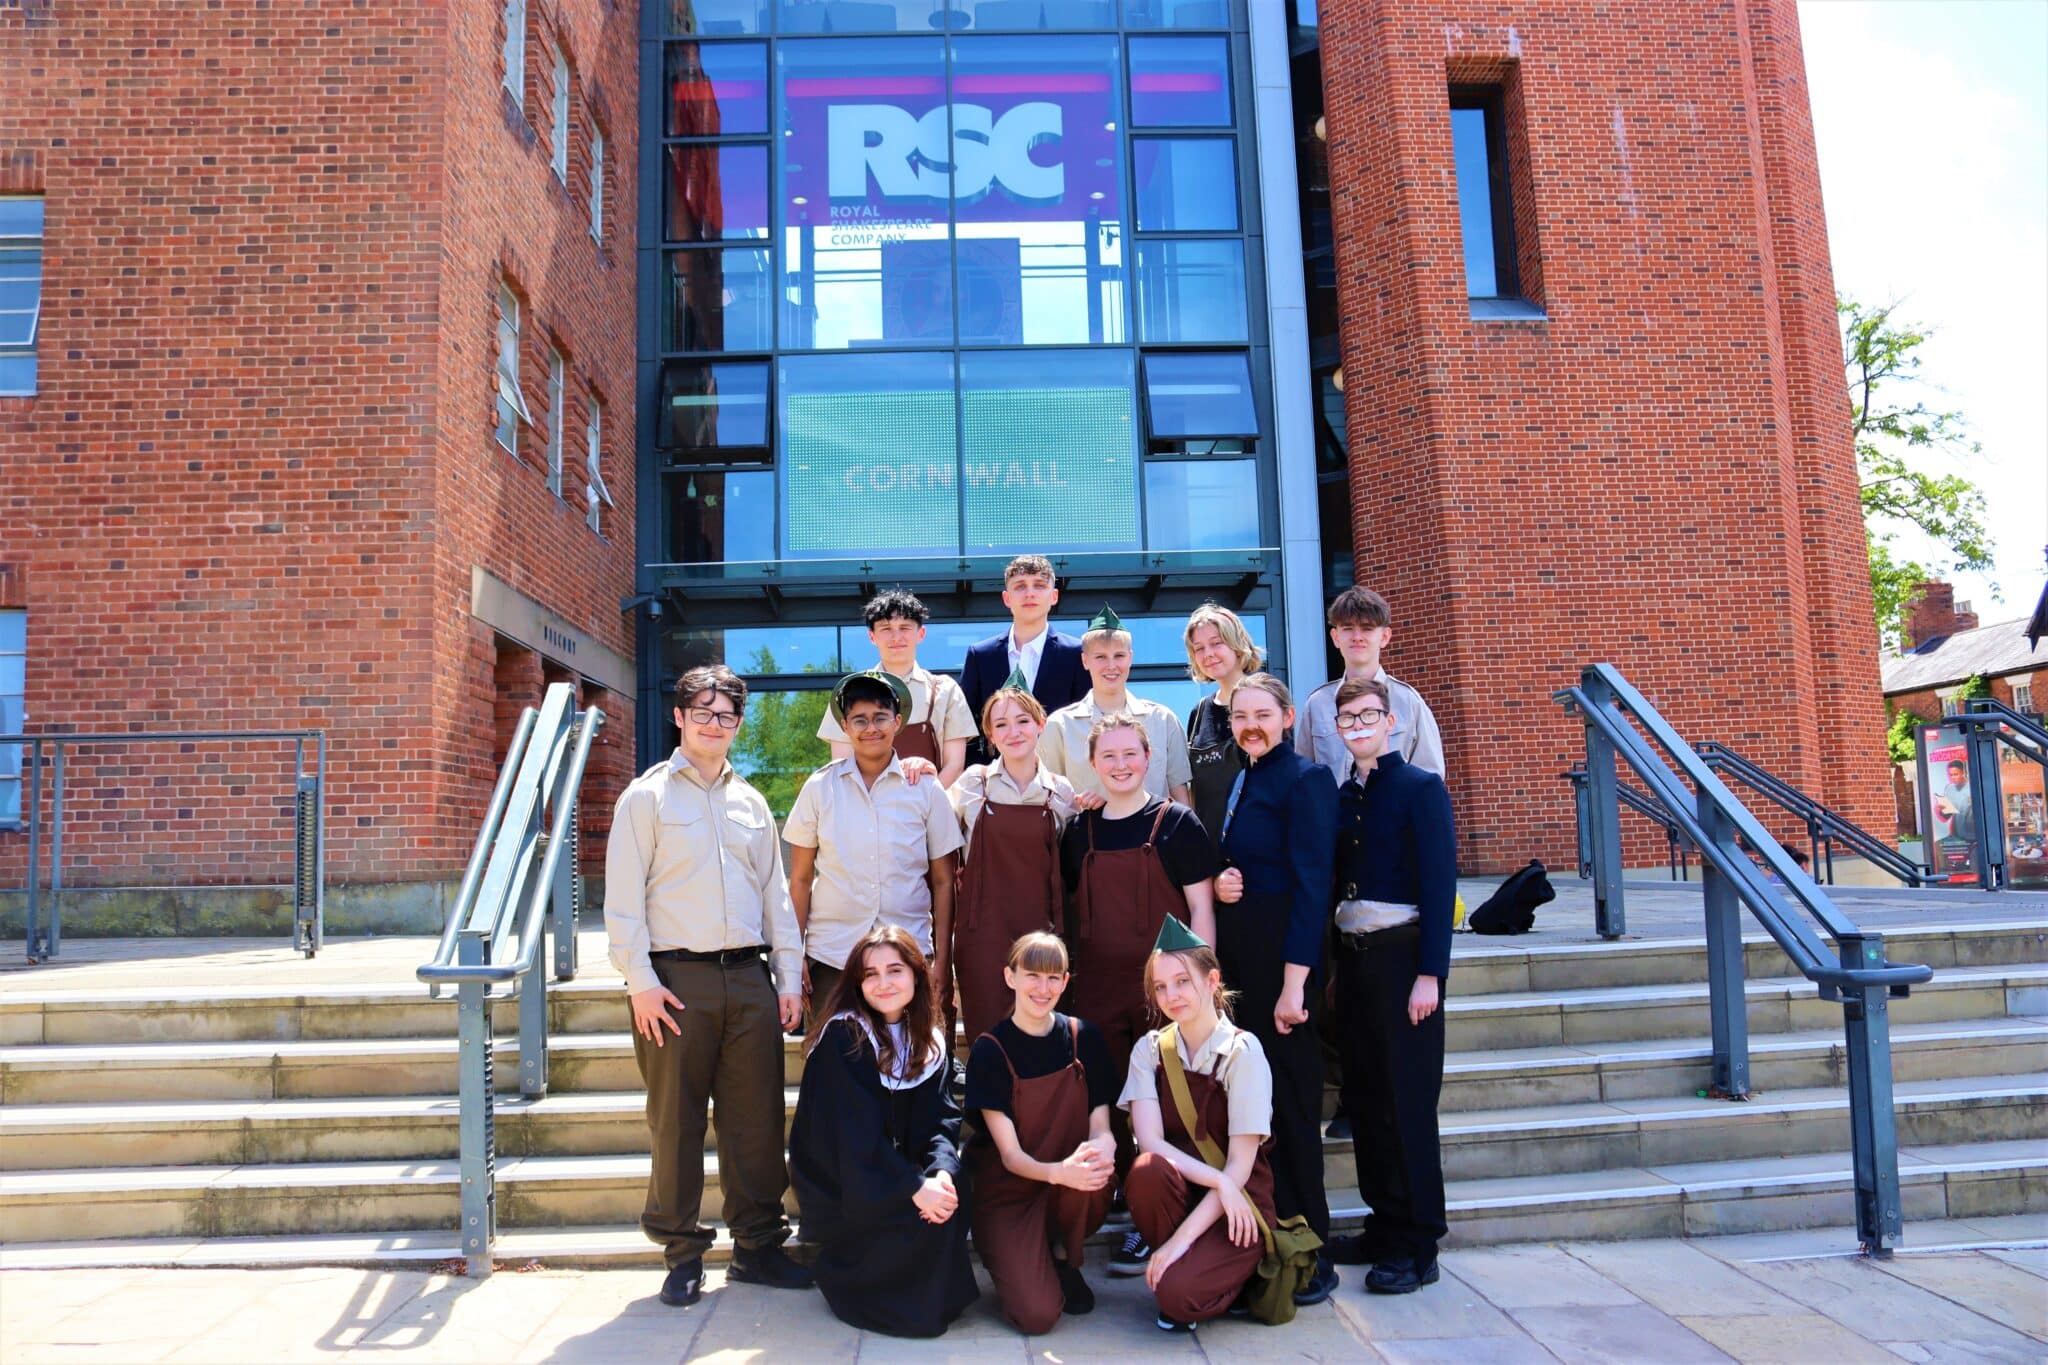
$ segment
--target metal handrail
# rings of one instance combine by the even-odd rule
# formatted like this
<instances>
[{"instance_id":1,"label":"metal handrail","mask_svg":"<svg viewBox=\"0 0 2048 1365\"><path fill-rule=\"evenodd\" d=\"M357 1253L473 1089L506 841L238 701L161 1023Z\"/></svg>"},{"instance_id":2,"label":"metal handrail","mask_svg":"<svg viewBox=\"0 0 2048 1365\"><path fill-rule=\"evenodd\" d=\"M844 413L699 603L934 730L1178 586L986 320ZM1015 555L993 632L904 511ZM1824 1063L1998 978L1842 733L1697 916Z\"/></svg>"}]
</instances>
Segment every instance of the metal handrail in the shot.
<instances>
[{"instance_id":1,"label":"metal handrail","mask_svg":"<svg viewBox=\"0 0 2048 1365\"><path fill-rule=\"evenodd\" d=\"M1868 1253L1888 1256L1902 1228L1887 1002L1934 975L1926 965L1892 963L1884 956L1882 936L1856 927L1649 702L1609 663L1585 667L1578 685L1553 695L1584 724L1587 829L1594 875L1596 921L1602 936L1619 937L1624 926L1617 758L1625 761L1700 852L1714 1059L1713 1094L1744 1100L1750 1093L1741 909L1747 907L1802 974L1817 984L1821 997L1844 1005L1858 1234ZM1835 942L1834 961L1820 938L1823 932Z\"/></svg>"},{"instance_id":2,"label":"metal handrail","mask_svg":"<svg viewBox=\"0 0 2048 1365\"><path fill-rule=\"evenodd\" d=\"M294 948L311 958L324 943L326 742L324 730L307 729L246 731L23 732L0 734L0 744L28 747L28 848L25 927L26 955L31 963L53 959L61 951L62 923L65 748L158 743L293 742L294 832L292 891ZM44 835L42 792L45 748L51 755L52 792L49 845L50 911L46 928L41 916ZM306 760L306 745L314 744L314 764L309 771ZM279 883L240 883L247 885L283 885Z\"/></svg>"},{"instance_id":3,"label":"metal handrail","mask_svg":"<svg viewBox=\"0 0 2048 1365\"><path fill-rule=\"evenodd\" d=\"M1801 820L1806 826L1813 869L1825 883L1833 884L1833 843L1838 840L1907 886L1919 887L1944 882L1949 878L1909 858L1894 847L1719 741L1707 740L1692 746L1713 770L1731 776Z\"/></svg>"},{"instance_id":4,"label":"metal handrail","mask_svg":"<svg viewBox=\"0 0 2048 1365\"><path fill-rule=\"evenodd\" d=\"M556 940L555 978L566 981L575 975L580 793L588 756L605 715L595 707L578 712L568 684L549 686L539 707L522 712L434 957L416 970L433 995L453 984L457 1002L461 1222L459 1234L469 1276L491 1274L496 1230L492 990L505 985L518 1001L519 1089L525 1099L545 1097L548 1077L547 992L539 966L551 928Z\"/></svg>"},{"instance_id":5,"label":"metal handrail","mask_svg":"<svg viewBox=\"0 0 2048 1365\"><path fill-rule=\"evenodd\" d=\"M1691 844L1668 811L1654 798L1626 783L1618 783L1616 793L1622 804L1642 815L1658 826L1666 836L1668 864L1673 881L1689 881ZM1585 816L1587 776L1584 764L1576 764L1562 776L1573 785L1579 842L1578 858L1580 878L1590 879L1592 875L1591 856L1586 837L1587 823Z\"/></svg>"}]
</instances>

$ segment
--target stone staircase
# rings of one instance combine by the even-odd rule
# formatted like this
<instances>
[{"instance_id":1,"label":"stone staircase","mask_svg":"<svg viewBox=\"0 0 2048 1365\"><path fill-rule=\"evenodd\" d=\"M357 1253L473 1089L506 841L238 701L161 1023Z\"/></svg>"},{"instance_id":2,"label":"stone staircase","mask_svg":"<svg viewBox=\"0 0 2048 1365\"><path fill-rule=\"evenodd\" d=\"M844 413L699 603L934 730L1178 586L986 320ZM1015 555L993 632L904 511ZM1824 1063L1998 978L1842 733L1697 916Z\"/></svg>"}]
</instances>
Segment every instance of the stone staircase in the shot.
<instances>
[{"instance_id":1,"label":"stone staircase","mask_svg":"<svg viewBox=\"0 0 2048 1365\"><path fill-rule=\"evenodd\" d=\"M382 1263L451 1257L458 1204L454 1008L412 984L268 990L98 990L0 994L0 1265ZM1461 1243L1649 1237L1853 1226L1841 1016L1761 937L1746 947L1754 1099L1740 1105L1699 1096L1710 1075L1705 950L1687 940L1522 946L1461 940L1454 966L1442 1121L1454 1240ZM1894 1064L1906 1237L1924 1220L2048 1212L2048 932L2038 922L1897 929L1886 937L1892 960L1932 964L1937 978L1893 1006ZM566 1264L655 1263L659 1254L636 1230L648 1158L624 998L615 979L552 987L551 1094L533 1103L509 1093L498 1106L500 1257ZM1360 1214L1348 1142L1328 1143L1326 1176L1340 1225ZM501 1081L516 1083L513 1005L499 1006ZM707 1156L706 1216L718 1211L716 1163ZM792 1043L784 1070L792 1105L801 1060Z\"/></svg>"}]
</instances>

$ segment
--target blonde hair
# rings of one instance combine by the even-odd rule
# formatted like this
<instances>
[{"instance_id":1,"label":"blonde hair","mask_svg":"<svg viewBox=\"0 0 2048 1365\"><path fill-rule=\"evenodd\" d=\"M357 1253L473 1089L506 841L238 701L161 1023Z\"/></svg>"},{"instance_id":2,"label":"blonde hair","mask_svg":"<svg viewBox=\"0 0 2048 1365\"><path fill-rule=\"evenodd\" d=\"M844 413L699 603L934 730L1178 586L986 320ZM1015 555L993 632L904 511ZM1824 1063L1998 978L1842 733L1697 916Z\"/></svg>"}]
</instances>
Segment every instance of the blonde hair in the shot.
<instances>
[{"instance_id":1,"label":"blonde hair","mask_svg":"<svg viewBox=\"0 0 2048 1365\"><path fill-rule=\"evenodd\" d=\"M1241 672L1248 675L1257 673L1264 660L1263 651L1252 641L1247 628L1236 612L1213 602L1207 602L1196 608L1190 615L1184 630L1184 646L1188 655L1190 676L1196 683L1212 681L1197 662L1193 637L1196 630L1205 625L1215 628L1224 644L1236 652Z\"/></svg>"},{"instance_id":2,"label":"blonde hair","mask_svg":"<svg viewBox=\"0 0 2048 1365\"><path fill-rule=\"evenodd\" d=\"M1267 673L1254 673L1240 681L1233 696L1246 690L1264 691L1273 697L1284 710L1293 709L1294 705L1289 690L1277 677Z\"/></svg>"},{"instance_id":3,"label":"blonde hair","mask_svg":"<svg viewBox=\"0 0 2048 1365\"><path fill-rule=\"evenodd\" d=\"M1003 687L991 694L984 702L979 720L982 733L985 737L990 729L993 711L998 703L1007 701L1015 704L1042 726L1046 720L1046 712L1042 704L1028 691L1012 687Z\"/></svg>"},{"instance_id":4,"label":"blonde hair","mask_svg":"<svg viewBox=\"0 0 2048 1365\"><path fill-rule=\"evenodd\" d=\"M1129 729L1135 732L1147 755L1151 753L1149 738L1142 724L1137 717L1126 711L1117 711L1099 717L1092 726L1088 738L1087 754L1090 761L1094 759L1099 738L1112 730Z\"/></svg>"},{"instance_id":5,"label":"blonde hair","mask_svg":"<svg viewBox=\"0 0 2048 1365\"><path fill-rule=\"evenodd\" d=\"M1170 956L1180 958L1196 980L1204 980L1213 972L1220 973L1219 959L1213 946L1204 946L1167 952L1156 949L1148 955L1143 971L1143 989L1146 1003L1157 1012L1154 1000L1154 983L1155 967L1161 958ZM1239 993L1223 986L1219 981L1212 994L1213 1007L1220 1018L1229 1019Z\"/></svg>"},{"instance_id":6,"label":"blonde hair","mask_svg":"<svg viewBox=\"0 0 2048 1365\"><path fill-rule=\"evenodd\" d=\"M1013 941L1005 965L1007 970L1065 975L1070 973L1070 959L1066 943L1055 934L1041 931L1026 934Z\"/></svg>"}]
</instances>

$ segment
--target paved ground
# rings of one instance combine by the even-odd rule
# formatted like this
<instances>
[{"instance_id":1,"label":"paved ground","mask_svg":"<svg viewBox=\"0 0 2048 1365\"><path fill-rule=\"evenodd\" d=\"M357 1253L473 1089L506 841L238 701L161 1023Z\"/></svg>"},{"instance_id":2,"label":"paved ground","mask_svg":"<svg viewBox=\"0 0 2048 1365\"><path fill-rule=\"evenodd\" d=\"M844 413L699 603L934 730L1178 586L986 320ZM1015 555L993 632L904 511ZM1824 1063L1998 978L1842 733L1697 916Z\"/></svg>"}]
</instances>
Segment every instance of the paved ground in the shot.
<instances>
[{"instance_id":1,"label":"paved ground","mask_svg":"<svg viewBox=\"0 0 2048 1365\"><path fill-rule=\"evenodd\" d=\"M434 940L419 936L331 938L316 959L304 959L282 939L214 938L64 939L58 958L31 966L18 939L0 943L0 994L133 989L201 990L213 988L282 989L382 982L394 985L415 982L415 969L434 952ZM2048 927L2048 893L1842 888L1835 895L1841 910L1862 928L1889 931L1967 923L2030 921ZM1456 936L1453 955L1518 947L1595 943L1591 884L1561 877L1552 879L1559 898L1538 910L1536 931L1521 937ZM1630 883L1626 889L1627 941L1702 938L1699 884ZM603 930L594 927L579 934L580 974L583 979L616 979L618 975L606 959ZM1480 905L1499 880L1467 879L1460 886L1468 908ZM1762 932L1752 920L1744 933Z\"/></svg>"},{"instance_id":2,"label":"paved ground","mask_svg":"<svg viewBox=\"0 0 2048 1365\"><path fill-rule=\"evenodd\" d=\"M1614 1361L2037 1362L2048 1356L2048 1226L2039 1218L1915 1227L1917 1245L1964 1244L1971 1248L1901 1254L1884 1263L1812 1253L1842 1240L1836 1233L1629 1243L1514 1246L1446 1252L1442 1282L1408 1299L1367 1297L1354 1270L1336 1299L1281 1329L1229 1321L1207 1325L1193 1338L1163 1336L1152 1325L1142 1281L1097 1278L1099 1308L1033 1341L1016 1335L986 1297L938 1341L906 1342L855 1333L831 1318L819 1296L726 1285L715 1271L703 1303L679 1312L658 1303L656 1271L504 1271L481 1283L434 1273L336 1269L15 1271L0 1275L0 1357L11 1365L63 1361L291 1361L347 1358L395 1361L820 1361L1127 1362L1133 1360L1436 1362Z\"/></svg>"}]
</instances>

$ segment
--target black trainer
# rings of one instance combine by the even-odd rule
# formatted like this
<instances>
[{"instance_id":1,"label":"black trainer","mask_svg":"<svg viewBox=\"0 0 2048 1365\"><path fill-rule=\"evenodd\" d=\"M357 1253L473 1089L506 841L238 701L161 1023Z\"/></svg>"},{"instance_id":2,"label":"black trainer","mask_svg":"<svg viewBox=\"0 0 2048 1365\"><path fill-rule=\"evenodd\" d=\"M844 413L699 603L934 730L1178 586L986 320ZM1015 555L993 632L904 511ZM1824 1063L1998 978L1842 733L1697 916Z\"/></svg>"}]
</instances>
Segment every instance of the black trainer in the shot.
<instances>
[{"instance_id":1,"label":"black trainer","mask_svg":"<svg viewBox=\"0 0 2048 1365\"><path fill-rule=\"evenodd\" d=\"M670 1306L685 1307L697 1302L702 1298L703 1272L701 1257L673 1266L669 1271L659 1294L660 1301Z\"/></svg>"},{"instance_id":2,"label":"black trainer","mask_svg":"<svg viewBox=\"0 0 2048 1365\"><path fill-rule=\"evenodd\" d=\"M1388 1257L1387 1250L1376 1244L1366 1232L1333 1235L1326 1244L1325 1254L1333 1264L1344 1266L1374 1265Z\"/></svg>"},{"instance_id":3,"label":"black trainer","mask_svg":"<svg viewBox=\"0 0 2048 1365\"><path fill-rule=\"evenodd\" d=\"M778 1289L803 1289L811 1287L814 1281L812 1272L789 1256L779 1244L757 1248L736 1248L728 1272L728 1281L755 1284Z\"/></svg>"},{"instance_id":4,"label":"black trainer","mask_svg":"<svg viewBox=\"0 0 2048 1365\"><path fill-rule=\"evenodd\" d=\"M1134 1229L1127 1233L1111 1256L1108 1267L1108 1274L1119 1277L1130 1277L1144 1274L1152 1251L1142 1235Z\"/></svg>"},{"instance_id":5,"label":"black trainer","mask_svg":"<svg viewBox=\"0 0 2048 1365\"><path fill-rule=\"evenodd\" d=\"M1191 1322L1184 1323L1170 1318L1161 1312L1155 1319L1155 1325L1159 1330L1170 1333L1184 1334L1195 1332L1199 1324Z\"/></svg>"},{"instance_id":6,"label":"black trainer","mask_svg":"<svg viewBox=\"0 0 2048 1365\"><path fill-rule=\"evenodd\" d=\"M1408 1256L1393 1257L1378 1264L1367 1274L1366 1287L1369 1292L1380 1294L1404 1294L1414 1292L1424 1285L1436 1283L1440 1276L1437 1258L1433 1254L1424 1261Z\"/></svg>"},{"instance_id":7,"label":"black trainer","mask_svg":"<svg viewBox=\"0 0 2048 1365\"><path fill-rule=\"evenodd\" d=\"M1330 1256L1324 1253L1318 1255L1316 1270L1311 1280L1296 1290L1292 1298L1297 1307L1311 1306L1328 1300L1339 1286L1339 1276Z\"/></svg>"},{"instance_id":8,"label":"black trainer","mask_svg":"<svg viewBox=\"0 0 2048 1365\"><path fill-rule=\"evenodd\" d=\"M1085 1281L1080 1268L1064 1260L1055 1260L1054 1265L1062 1289L1064 1314L1077 1316L1089 1314L1096 1305L1095 1295Z\"/></svg>"}]
</instances>

